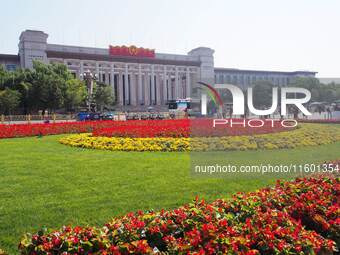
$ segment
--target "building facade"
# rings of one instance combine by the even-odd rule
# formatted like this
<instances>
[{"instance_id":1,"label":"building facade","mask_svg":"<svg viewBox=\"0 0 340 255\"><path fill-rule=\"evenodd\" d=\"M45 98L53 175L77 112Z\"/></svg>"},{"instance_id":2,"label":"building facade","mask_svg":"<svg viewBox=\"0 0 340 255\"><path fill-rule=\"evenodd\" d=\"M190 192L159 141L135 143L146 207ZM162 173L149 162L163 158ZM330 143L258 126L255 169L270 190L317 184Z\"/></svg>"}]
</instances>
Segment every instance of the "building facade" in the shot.
<instances>
[{"instance_id":1,"label":"building facade","mask_svg":"<svg viewBox=\"0 0 340 255\"><path fill-rule=\"evenodd\" d=\"M249 70L240 69L224 68L214 68L215 78L215 83L221 84L225 83L237 85L244 89L250 86L258 81L268 81L276 86L286 86L292 82L297 77L315 77L316 73L317 72L303 71L286 72L282 71L271 71Z\"/></svg>"},{"instance_id":2,"label":"building facade","mask_svg":"<svg viewBox=\"0 0 340 255\"><path fill-rule=\"evenodd\" d=\"M259 80L268 80L277 85L286 85L296 77L314 77L316 72L281 72L246 70L214 67L214 50L206 47L195 48L185 55L157 53L152 50L140 48L133 46L127 47L93 48L51 44L47 42L48 35L42 31L28 30L21 33L19 40L19 55L0 54L0 64L4 65L6 69L11 70L18 68L32 68L34 59L47 63L64 63L75 77L82 79L84 73L89 71L97 76L98 81L111 85L117 101L117 108L141 111L145 110L149 107L165 109L169 100L192 98L198 80L209 83L229 83L238 85L244 88Z\"/></svg>"}]
</instances>

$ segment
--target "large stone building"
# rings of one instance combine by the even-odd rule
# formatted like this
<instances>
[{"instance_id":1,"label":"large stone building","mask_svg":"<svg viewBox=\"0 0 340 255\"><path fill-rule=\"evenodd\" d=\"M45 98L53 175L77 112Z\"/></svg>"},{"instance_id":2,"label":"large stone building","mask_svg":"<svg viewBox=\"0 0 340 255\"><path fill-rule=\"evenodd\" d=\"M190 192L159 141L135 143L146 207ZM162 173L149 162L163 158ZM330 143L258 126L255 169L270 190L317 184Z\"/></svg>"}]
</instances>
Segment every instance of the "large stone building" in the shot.
<instances>
[{"instance_id":1,"label":"large stone building","mask_svg":"<svg viewBox=\"0 0 340 255\"><path fill-rule=\"evenodd\" d=\"M214 50L204 47L200 47L192 50L186 55L155 53L154 50L124 46L120 47L96 48L61 45L47 43L48 34L41 31L27 30L21 33L19 40L19 55L0 54L0 64L4 65L6 69L11 70L18 68L32 68L32 61L37 60L47 63L64 63L75 76L82 79L84 72L90 71L96 75L99 81L111 85L117 99L117 107L134 110L144 110L148 107L165 108L169 100L182 99L191 97L198 80L210 83L230 83L245 87L249 86L258 80L268 80L278 85L287 85L294 77L303 76L315 76L316 72L283 72L261 71L220 68L214 68Z\"/></svg>"}]
</instances>

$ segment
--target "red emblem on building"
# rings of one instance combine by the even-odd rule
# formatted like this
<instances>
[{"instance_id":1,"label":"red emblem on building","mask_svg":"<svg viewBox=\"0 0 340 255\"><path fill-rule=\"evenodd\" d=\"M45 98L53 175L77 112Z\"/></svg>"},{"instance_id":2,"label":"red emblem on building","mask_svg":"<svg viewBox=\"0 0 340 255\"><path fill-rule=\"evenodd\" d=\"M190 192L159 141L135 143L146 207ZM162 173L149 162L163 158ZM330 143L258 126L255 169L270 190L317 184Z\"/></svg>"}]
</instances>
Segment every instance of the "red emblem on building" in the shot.
<instances>
[{"instance_id":1,"label":"red emblem on building","mask_svg":"<svg viewBox=\"0 0 340 255\"><path fill-rule=\"evenodd\" d=\"M128 47L126 46L114 46L110 45L109 48L109 54L115 56L126 56L135 57L154 58L155 56L155 49L139 48L133 45Z\"/></svg>"}]
</instances>

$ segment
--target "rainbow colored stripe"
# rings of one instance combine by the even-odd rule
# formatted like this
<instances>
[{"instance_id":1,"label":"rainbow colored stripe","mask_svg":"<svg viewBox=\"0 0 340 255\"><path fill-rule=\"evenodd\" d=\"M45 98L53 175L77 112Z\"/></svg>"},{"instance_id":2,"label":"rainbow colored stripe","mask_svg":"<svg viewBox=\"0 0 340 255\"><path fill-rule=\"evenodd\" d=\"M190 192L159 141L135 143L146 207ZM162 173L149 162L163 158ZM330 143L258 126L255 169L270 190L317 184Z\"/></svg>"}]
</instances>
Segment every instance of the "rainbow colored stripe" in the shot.
<instances>
[{"instance_id":1,"label":"rainbow colored stripe","mask_svg":"<svg viewBox=\"0 0 340 255\"><path fill-rule=\"evenodd\" d=\"M215 88L214 87L206 83L202 82L198 82L198 84L202 85L204 89L204 90L209 96L216 106L223 107L223 102L221 97Z\"/></svg>"}]
</instances>

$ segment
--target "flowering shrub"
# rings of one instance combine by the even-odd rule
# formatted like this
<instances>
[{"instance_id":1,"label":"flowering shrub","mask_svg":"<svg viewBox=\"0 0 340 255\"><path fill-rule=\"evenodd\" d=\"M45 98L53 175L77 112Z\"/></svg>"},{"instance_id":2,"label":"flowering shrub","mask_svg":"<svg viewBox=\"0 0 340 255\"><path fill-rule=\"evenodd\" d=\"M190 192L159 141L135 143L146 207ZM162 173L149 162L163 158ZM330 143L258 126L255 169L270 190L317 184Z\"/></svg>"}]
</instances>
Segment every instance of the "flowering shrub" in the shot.
<instances>
[{"instance_id":1,"label":"flowering shrub","mask_svg":"<svg viewBox=\"0 0 340 255\"><path fill-rule=\"evenodd\" d=\"M4 124L0 124L0 139L3 138L24 137L44 135L66 134L73 133L87 133L91 132L95 129L110 127L114 125L114 121L90 121L86 122L70 122L52 123L44 124L46 123L32 124L12 124L8 125Z\"/></svg>"},{"instance_id":2,"label":"flowering shrub","mask_svg":"<svg viewBox=\"0 0 340 255\"><path fill-rule=\"evenodd\" d=\"M0 138L25 137L29 136L62 134L77 133L88 133L93 132L93 136L124 137L188 137L193 134L196 136L222 136L260 134L276 132L287 130L287 128L280 126L278 121L275 121L273 127L268 121L262 128L256 128L236 127L230 128L220 127L212 128L212 119L199 119L195 120L181 119L176 120L142 120L120 121L99 121L77 122L47 123L49 124L9 124L11 125L0 124Z\"/></svg>"},{"instance_id":3,"label":"flowering shrub","mask_svg":"<svg viewBox=\"0 0 340 255\"><path fill-rule=\"evenodd\" d=\"M299 122L312 123L329 124L340 124L340 119L300 119Z\"/></svg>"},{"instance_id":4,"label":"flowering shrub","mask_svg":"<svg viewBox=\"0 0 340 255\"><path fill-rule=\"evenodd\" d=\"M340 126L327 126L320 124L303 124L300 128L287 132L281 132L270 134L247 136L201 137L192 138L191 145L192 150L197 151L226 150L242 150L265 149L281 149L320 145L333 143L339 141L340 141Z\"/></svg>"},{"instance_id":5,"label":"flowering shrub","mask_svg":"<svg viewBox=\"0 0 340 255\"><path fill-rule=\"evenodd\" d=\"M60 139L59 142L63 144L68 145L75 147L89 148L96 149L101 149L115 151L140 151L138 152L147 151L190 151L190 138L174 138L170 137L166 138L162 137L157 138L133 138L111 137L94 137L89 134L79 134L77 135L71 135Z\"/></svg>"},{"instance_id":6,"label":"flowering shrub","mask_svg":"<svg viewBox=\"0 0 340 255\"><path fill-rule=\"evenodd\" d=\"M124 216L114 218L102 228L92 227L64 227L60 230L48 231L41 231L36 234L27 234L19 244L21 254L31 255L50 254L159 254L222 254L241 254L245 255L266 254L331 254L339 248L340 218L339 198L340 194L340 178L324 177L299 179L289 182L278 182L274 188L266 188L250 193L238 193L229 200L219 199L211 203L207 203L197 198L191 203L173 210L167 210L130 213Z\"/></svg>"},{"instance_id":7,"label":"flowering shrub","mask_svg":"<svg viewBox=\"0 0 340 255\"><path fill-rule=\"evenodd\" d=\"M340 140L340 127L332 126L327 126L312 124L304 124L301 128L291 131L267 134L248 136L233 136L211 137L193 137L189 138L183 137L171 137L139 138L111 137L96 137L89 134L73 135L59 139L60 143L76 147L90 148L117 151L206 151L248 150L265 149L280 149L319 145L332 143Z\"/></svg>"},{"instance_id":8,"label":"flowering shrub","mask_svg":"<svg viewBox=\"0 0 340 255\"><path fill-rule=\"evenodd\" d=\"M179 120L152 120L154 121L146 120L139 121L117 122L116 126L102 129L97 129L93 132L93 136L122 137L132 137L136 138L151 137L186 137L193 136L198 137L225 136L251 135L256 134L262 134L278 132L293 129L291 128L287 128L281 125L279 121L273 121L273 124L265 121L263 126L259 128L244 127L241 125L236 125L232 127L228 127L221 125L213 126L213 119L195 119L191 120L187 119L181 119ZM241 120L234 119L232 120L241 122Z\"/></svg>"},{"instance_id":9,"label":"flowering shrub","mask_svg":"<svg viewBox=\"0 0 340 255\"><path fill-rule=\"evenodd\" d=\"M147 137L189 137L190 131L190 121L186 119L181 120L147 120L133 121L117 122L115 126L101 129L97 129L93 132L93 136L119 137L132 137L130 138L138 137L142 138Z\"/></svg>"}]
</instances>

